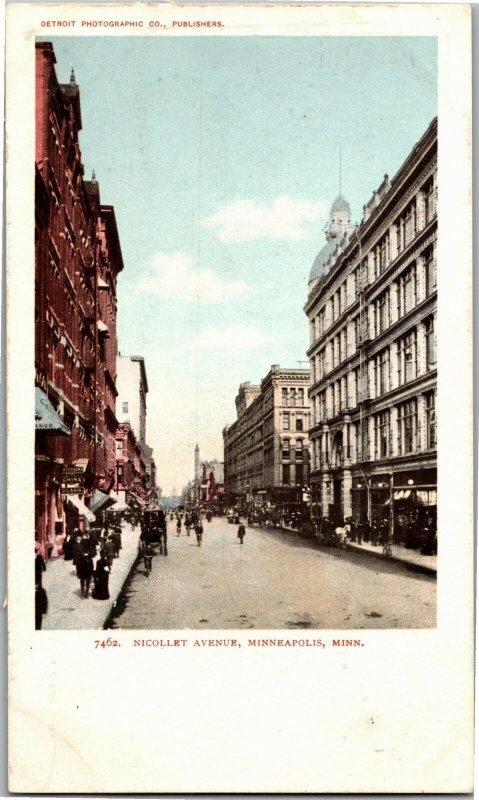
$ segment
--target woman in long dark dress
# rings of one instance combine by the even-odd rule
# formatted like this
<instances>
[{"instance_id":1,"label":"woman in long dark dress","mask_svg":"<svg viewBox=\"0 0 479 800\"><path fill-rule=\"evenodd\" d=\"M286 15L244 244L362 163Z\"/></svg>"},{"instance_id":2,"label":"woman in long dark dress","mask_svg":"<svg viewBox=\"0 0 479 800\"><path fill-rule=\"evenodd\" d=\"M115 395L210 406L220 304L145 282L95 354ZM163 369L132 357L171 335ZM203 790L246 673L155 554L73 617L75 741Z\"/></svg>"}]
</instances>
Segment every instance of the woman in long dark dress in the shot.
<instances>
[{"instance_id":1,"label":"woman in long dark dress","mask_svg":"<svg viewBox=\"0 0 479 800\"><path fill-rule=\"evenodd\" d=\"M96 599L101 600L109 599L109 582L110 566L108 560L102 555L97 562L94 577L95 584L92 596Z\"/></svg>"},{"instance_id":2,"label":"woman in long dark dress","mask_svg":"<svg viewBox=\"0 0 479 800\"><path fill-rule=\"evenodd\" d=\"M63 543L63 552L65 560L73 560L74 541L71 534L68 532Z\"/></svg>"}]
</instances>

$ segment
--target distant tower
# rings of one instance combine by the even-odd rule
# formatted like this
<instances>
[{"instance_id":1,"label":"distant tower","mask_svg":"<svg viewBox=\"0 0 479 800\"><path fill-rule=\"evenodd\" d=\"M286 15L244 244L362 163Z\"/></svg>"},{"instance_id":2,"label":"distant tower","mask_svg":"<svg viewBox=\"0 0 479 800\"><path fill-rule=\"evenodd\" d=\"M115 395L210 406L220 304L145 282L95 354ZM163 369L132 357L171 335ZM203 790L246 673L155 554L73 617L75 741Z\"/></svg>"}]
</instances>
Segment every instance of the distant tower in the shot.
<instances>
[{"instance_id":1,"label":"distant tower","mask_svg":"<svg viewBox=\"0 0 479 800\"><path fill-rule=\"evenodd\" d=\"M194 478L195 496L195 502L198 503L199 499L199 494L200 472L200 462L199 447L198 442L195 447L195 474Z\"/></svg>"},{"instance_id":2,"label":"distant tower","mask_svg":"<svg viewBox=\"0 0 479 800\"><path fill-rule=\"evenodd\" d=\"M195 449L195 481L198 481L200 477L200 463L199 446L200 445L196 444Z\"/></svg>"}]
</instances>

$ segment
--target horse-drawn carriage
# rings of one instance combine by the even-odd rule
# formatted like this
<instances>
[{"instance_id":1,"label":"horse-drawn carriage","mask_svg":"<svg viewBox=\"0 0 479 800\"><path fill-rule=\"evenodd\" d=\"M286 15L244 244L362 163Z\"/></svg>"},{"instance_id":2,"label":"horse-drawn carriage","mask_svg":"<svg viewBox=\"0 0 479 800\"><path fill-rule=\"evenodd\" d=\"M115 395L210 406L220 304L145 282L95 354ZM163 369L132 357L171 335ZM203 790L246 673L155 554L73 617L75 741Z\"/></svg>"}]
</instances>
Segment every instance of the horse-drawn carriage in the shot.
<instances>
[{"instance_id":1,"label":"horse-drawn carriage","mask_svg":"<svg viewBox=\"0 0 479 800\"><path fill-rule=\"evenodd\" d=\"M168 555L167 546L167 523L165 510L157 508L148 508L143 511L140 519L141 530L139 546L142 551L146 545L155 546L159 546L159 552L163 555Z\"/></svg>"}]
</instances>

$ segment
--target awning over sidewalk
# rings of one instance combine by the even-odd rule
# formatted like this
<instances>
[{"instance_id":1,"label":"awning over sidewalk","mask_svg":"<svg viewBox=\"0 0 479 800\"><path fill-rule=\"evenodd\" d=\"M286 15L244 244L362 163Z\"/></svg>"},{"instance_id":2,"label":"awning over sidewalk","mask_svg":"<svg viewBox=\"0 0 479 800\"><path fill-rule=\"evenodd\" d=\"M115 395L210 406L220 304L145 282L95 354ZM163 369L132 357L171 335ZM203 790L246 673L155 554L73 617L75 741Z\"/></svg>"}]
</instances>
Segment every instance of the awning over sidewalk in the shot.
<instances>
[{"instance_id":1,"label":"awning over sidewalk","mask_svg":"<svg viewBox=\"0 0 479 800\"><path fill-rule=\"evenodd\" d=\"M90 508L92 512L96 513L111 506L117 502L117 500L111 496L107 495L99 490L95 489L92 496Z\"/></svg>"},{"instance_id":2,"label":"awning over sidewalk","mask_svg":"<svg viewBox=\"0 0 479 800\"><path fill-rule=\"evenodd\" d=\"M39 387L35 387L35 429L41 431L45 431L52 434L66 435L70 435L70 431L60 418L50 402L47 396Z\"/></svg>"},{"instance_id":3,"label":"awning over sidewalk","mask_svg":"<svg viewBox=\"0 0 479 800\"><path fill-rule=\"evenodd\" d=\"M127 503L120 498L116 493L112 491L109 496L114 500L115 504L113 511L120 511L129 510L130 508Z\"/></svg>"},{"instance_id":4,"label":"awning over sidewalk","mask_svg":"<svg viewBox=\"0 0 479 800\"><path fill-rule=\"evenodd\" d=\"M77 508L80 514L84 516L89 522L94 522L96 518L94 513L89 509L77 495L72 494L67 496L67 501Z\"/></svg>"},{"instance_id":5,"label":"awning over sidewalk","mask_svg":"<svg viewBox=\"0 0 479 800\"><path fill-rule=\"evenodd\" d=\"M135 503L139 503L137 504L141 506L139 507L145 507L146 505L145 501L140 497L136 494L130 490L127 490L127 493L131 496L131 500Z\"/></svg>"}]
</instances>

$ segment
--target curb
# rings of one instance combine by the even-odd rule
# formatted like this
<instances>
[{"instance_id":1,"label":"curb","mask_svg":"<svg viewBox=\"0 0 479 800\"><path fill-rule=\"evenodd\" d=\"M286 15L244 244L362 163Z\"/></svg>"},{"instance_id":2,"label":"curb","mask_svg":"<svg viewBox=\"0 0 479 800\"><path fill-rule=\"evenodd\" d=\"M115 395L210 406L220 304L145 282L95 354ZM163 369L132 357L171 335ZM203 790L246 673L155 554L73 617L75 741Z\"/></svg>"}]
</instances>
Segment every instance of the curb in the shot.
<instances>
[{"instance_id":1,"label":"curb","mask_svg":"<svg viewBox=\"0 0 479 800\"><path fill-rule=\"evenodd\" d=\"M405 559L399 557L392 554L391 557L387 560L402 564L414 571L421 572L437 578L437 569ZM378 551L364 550L360 546L347 542L346 549L352 552L367 554L371 556L386 561L382 553L382 548L378 548Z\"/></svg>"},{"instance_id":2,"label":"curb","mask_svg":"<svg viewBox=\"0 0 479 800\"><path fill-rule=\"evenodd\" d=\"M107 626L115 610L118 601L124 589L125 585L129 581L130 576L137 564L139 560L139 556L140 555L136 554L114 599L110 598L111 602L109 605L109 609L107 614L102 624L102 630L108 629Z\"/></svg>"}]
</instances>

